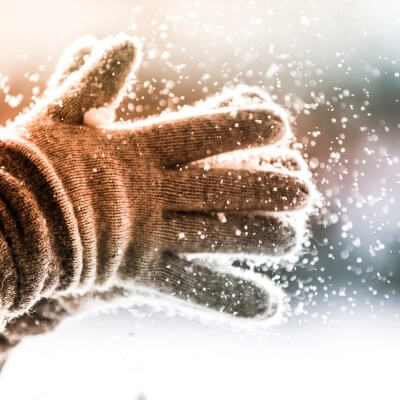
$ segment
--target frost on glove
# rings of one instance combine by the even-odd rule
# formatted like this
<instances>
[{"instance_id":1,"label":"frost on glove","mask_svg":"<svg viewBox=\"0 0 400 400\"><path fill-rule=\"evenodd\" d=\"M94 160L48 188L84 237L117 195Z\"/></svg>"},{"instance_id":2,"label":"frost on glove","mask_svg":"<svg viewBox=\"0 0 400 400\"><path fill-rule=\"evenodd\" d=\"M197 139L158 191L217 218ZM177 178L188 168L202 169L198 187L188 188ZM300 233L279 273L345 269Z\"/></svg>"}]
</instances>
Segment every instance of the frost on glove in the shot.
<instances>
[{"instance_id":1,"label":"frost on glove","mask_svg":"<svg viewBox=\"0 0 400 400\"><path fill-rule=\"evenodd\" d=\"M106 303L137 291L152 297L169 300L179 308L188 305L194 309L245 319L269 319L276 313L279 305L269 284L229 267L222 271L200 262L191 261L182 254L207 253L249 253L277 257L290 253L299 241L298 229L289 218L309 203L311 183L285 168L258 170L236 167L205 167L199 160L237 150L268 146L286 139L289 129L286 114L270 102L241 106L228 101L212 107L206 104L179 112L138 122L96 127L84 125L85 112L98 107L116 107L127 81L135 66L136 46L130 38L120 36L100 41L85 39L68 50L51 80L46 95L34 108L0 131L0 312L4 324L0 340L0 350L5 352L25 336L50 330L63 318L74 313L93 298Z\"/></svg>"}]
</instances>

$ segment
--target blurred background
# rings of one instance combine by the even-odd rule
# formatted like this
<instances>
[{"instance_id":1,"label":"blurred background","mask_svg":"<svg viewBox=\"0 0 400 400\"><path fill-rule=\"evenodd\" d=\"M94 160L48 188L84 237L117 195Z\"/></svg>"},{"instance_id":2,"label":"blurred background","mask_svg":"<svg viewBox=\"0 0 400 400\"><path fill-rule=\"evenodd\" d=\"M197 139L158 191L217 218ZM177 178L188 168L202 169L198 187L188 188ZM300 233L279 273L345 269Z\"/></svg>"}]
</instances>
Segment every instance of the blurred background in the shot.
<instances>
[{"instance_id":1,"label":"blurred background","mask_svg":"<svg viewBox=\"0 0 400 400\"><path fill-rule=\"evenodd\" d=\"M256 335L233 332L227 327L207 325L146 310L144 319L127 310L68 323L49 335L28 340L16 350L0 378L0 392L6 399L182 399L241 398L264 399L272 395L282 398L348 398L352 396L398 398L397 371L400 353L400 166L400 52L400 3L396 1L296 0L289 1L241 0L222 1L70 0L3 0L0 6L0 125L11 119L40 95L64 48L82 35L91 34L99 38L122 31L141 38L145 58L138 73L135 93L122 104L119 114L122 119L137 119L168 109L173 110L240 83L263 87L278 102L290 110L294 118L293 126L326 204L311 221L313 237L291 271L278 270L267 273L289 296L292 311L286 324Z\"/></svg>"}]
</instances>

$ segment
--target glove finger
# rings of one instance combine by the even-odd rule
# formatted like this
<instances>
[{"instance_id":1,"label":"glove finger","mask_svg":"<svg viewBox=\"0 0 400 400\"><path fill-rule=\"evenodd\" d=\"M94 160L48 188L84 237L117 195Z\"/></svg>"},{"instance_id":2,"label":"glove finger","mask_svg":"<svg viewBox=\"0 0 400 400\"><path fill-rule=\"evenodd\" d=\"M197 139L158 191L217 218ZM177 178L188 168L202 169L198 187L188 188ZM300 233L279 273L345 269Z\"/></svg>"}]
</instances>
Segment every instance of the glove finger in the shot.
<instances>
[{"instance_id":1,"label":"glove finger","mask_svg":"<svg viewBox=\"0 0 400 400\"><path fill-rule=\"evenodd\" d=\"M60 88L60 92L47 108L47 114L53 119L73 124L78 124L82 123L84 113L92 108L98 108L112 103L117 97L125 83L129 74L133 69L136 52L136 47L133 40L124 35L120 35L114 38L110 38L100 42L94 48L92 54L72 80L67 80L65 87Z\"/></svg>"},{"instance_id":2,"label":"glove finger","mask_svg":"<svg viewBox=\"0 0 400 400\"><path fill-rule=\"evenodd\" d=\"M181 300L226 314L247 318L270 318L276 314L280 305L278 296L274 292L269 282L265 286L255 281L245 279L238 273L220 272L194 262L190 262L170 253L166 253L160 262L153 266L151 270L151 278L141 277L144 284L153 286L157 290Z\"/></svg>"},{"instance_id":3,"label":"glove finger","mask_svg":"<svg viewBox=\"0 0 400 400\"><path fill-rule=\"evenodd\" d=\"M181 171L168 171L165 176L163 189L165 209L180 211L226 211L230 210L241 211L259 210L268 211L286 211L298 209L306 205L309 198L309 190L306 183L297 177L282 173L274 172L239 170L215 169L207 171L201 168L191 168Z\"/></svg>"},{"instance_id":4,"label":"glove finger","mask_svg":"<svg viewBox=\"0 0 400 400\"><path fill-rule=\"evenodd\" d=\"M286 121L269 109L261 108L235 110L229 109L220 110L206 115L195 115L174 120L160 120L159 124L154 123L150 131L145 128L142 134L140 127L138 131L138 136L145 141L144 146L149 149L162 166L169 167L181 166L185 164L211 156L240 149L246 149L263 146L276 142L288 133L288 126Z\"/></svg>"},{"instance_id":5,"label":"glove finger","mask_svg":"<svg viewBox=\"0 0 400 400\"><path fill-rule=\"evenodd\" d=\"M50 80L48 90L50 91L55 90L74 72L79 70L84 64L87 57L91 53L97 42L97 40L92 36L88 35L88 36L83 37L78 40L65 50L57 66L55 71Z\"/></svg>"},{"instance_id":6,"label":"glove finger","mask_svg":"<svg viewBox=\"0 0 400 400\"><path fill-rule=\"evenodd\" d=\"M297 238L294 227L274 216L226 214L221 218L215 215L211 215L195 213L172 213L165 216L165 233L166 241L165 246L168 250L178 253L202 253L207 252L212 253L216 252L223 253L240 253L240 252L278 256L288 253L295 247Z\"/></svg>"}]
</instances>

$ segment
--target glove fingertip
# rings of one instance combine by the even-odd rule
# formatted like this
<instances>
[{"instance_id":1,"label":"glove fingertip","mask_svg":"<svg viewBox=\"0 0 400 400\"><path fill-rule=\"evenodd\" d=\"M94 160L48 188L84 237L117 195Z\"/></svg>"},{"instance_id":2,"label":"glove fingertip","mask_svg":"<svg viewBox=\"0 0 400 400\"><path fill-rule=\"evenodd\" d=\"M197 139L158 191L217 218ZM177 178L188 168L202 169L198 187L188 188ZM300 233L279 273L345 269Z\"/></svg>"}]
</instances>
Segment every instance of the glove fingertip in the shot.
<instances>
[{"instance_id":1,"label":"glove fingertip","mask_svg":"<svg viewBox=\"0 0 400 400\"><path fill-rule=\"evenodd\" d=\"M49 82L47 90L50 92L55 90L74 72L78 71L84 64L86 59L90 54L98 41L93 35L86 35L73 42L69 47L65 49Z\"/></svg>"},{"instance_id":2,"label":"glove fingertip","mask_svg":"<svg viewBox=\"0 0 400 400\"><path fill-rule=\"evenodd\" d=\"M138 41L134 38L122 33L115 36L110 36L98 43L94 50L87 71L89 76L91 73L99 79L106 77L111 74L114 80L123 83L128 75L132 70L134 66L140 46Z\"/></svg>"},{"instance_id":3,"label":"glove fingertip","mask_svg":"<svg viewBox=\"0 0 400 400\"><path fill-rule=\"evenodd\" d=\"M140 59L137 57L139 46L138 41L125 34L121 34L114 36L110 36L102 41L98 41L80 69L73 77L65 82L47 108L47 114L53 119L74 124L82 124L84 113L93 108L98 108L109 105L116 106L125 86L129 80L128 76L134 71ZM88 37L84 40L91 41Z\"/></svg>"}]
</instances>

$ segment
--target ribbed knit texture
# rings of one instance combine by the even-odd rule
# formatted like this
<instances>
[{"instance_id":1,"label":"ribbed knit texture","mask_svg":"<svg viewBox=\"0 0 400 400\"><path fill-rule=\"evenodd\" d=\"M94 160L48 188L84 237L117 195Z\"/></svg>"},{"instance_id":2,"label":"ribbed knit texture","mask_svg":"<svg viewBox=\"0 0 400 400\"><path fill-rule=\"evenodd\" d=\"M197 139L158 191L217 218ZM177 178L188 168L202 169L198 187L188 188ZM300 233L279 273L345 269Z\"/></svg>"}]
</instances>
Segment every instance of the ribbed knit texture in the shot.
<instances>
[{"instance_id":1,"label":"ribbed knit texture","mask_svg":"<svg viewBox=\"0 0 400 400\"><path fill-rule=\"evenodd\" d=\"M118 38L104 43L86 42L70 60L71 64L59 67L58 76L52 78L48 96L30 115L19 119L0 134L0 291L0 311L6 324L0 339L0 350L5 352L25 336L50 330L61 320L77 310L88 298L124 295L120 285L139 285L212 309L247 318L269 314L274 307L263 288L229 273L220 274L210 268L184 260L179 253L216 252L252 252L275 256L287 253L296 244L296 229L279 217L279 212L299 209L308 202L308 184L287 173L203 168L189 164L194 161L225 152L271 144L283 138L286 121L269 107L233 109L228 108L175 115L146 122L102 129L82 125L84 111L114 102L133 66L135 47L128 38ZM248 211L274 212L266 216L249 216ZM223 222L219 217L220 211L226 214Z\"/></svg>"}]
</instances>

